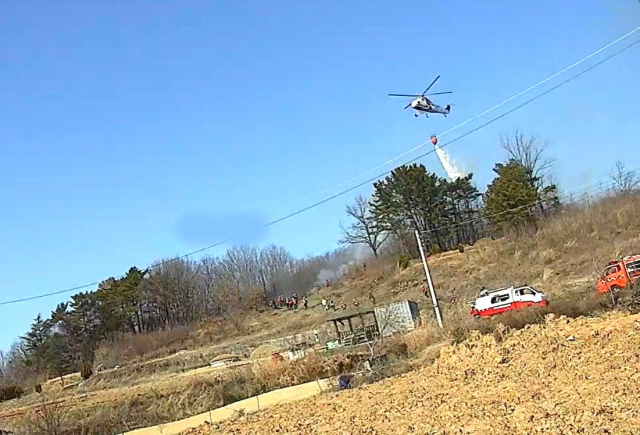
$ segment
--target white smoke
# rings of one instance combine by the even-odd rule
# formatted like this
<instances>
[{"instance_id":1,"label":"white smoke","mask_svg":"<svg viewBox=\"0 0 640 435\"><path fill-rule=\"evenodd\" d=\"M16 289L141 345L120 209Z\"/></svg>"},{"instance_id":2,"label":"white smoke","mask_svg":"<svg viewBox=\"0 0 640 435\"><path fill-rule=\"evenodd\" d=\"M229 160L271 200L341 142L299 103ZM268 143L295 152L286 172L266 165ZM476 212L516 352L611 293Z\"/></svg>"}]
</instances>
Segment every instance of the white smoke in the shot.
<instances>
[{"instance_id":1,"label":"white smoke","mask_svg":"<svg viewBox=\"0 0 640 435\"><path fill-rule=\"evenodd\" d=\"M321 270L317 277L316 285L324 285L325 281L328 280L331 282L336 280L340 278L347 270L349 266L341 266L336 269L325 269Z\"/></svg>"},{"instance_id":2,"label":"white smoke","mask_svg":"<svg viewBox=\"0 0 640 435\"><path fill-rule=\"evenodd\" d=\"M465 177L467 174L464 170L456 165L452 160L445 150L441 149L436 143L434 146L437 155L448 177L453 181L459 178Z\"/></svg>"},{"instance_id":3,"label":"white smoke","mask_svg":"<svg viewBox=\"0 0 640 435\"><path fill-rule=\"evenodd\" d=\"M316 284L319 285L323 285L327 279L331 282L339 279L348 271L350 266L359 265L371 255L369 248L361 244L355 244L357 245L352 245L347 248L333 253L330 257L330 261L318 274Z\"/></svg>"}]
</instances>

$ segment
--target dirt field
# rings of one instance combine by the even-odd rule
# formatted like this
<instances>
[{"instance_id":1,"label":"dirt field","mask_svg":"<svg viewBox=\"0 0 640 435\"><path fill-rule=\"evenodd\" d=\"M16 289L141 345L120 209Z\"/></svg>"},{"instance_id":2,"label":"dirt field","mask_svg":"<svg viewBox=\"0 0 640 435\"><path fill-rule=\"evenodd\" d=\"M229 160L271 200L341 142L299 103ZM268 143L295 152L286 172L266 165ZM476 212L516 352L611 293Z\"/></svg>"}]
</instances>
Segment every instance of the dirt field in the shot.
<instances>
[{"instance_id":1,"label":"dirt field","mask_svg":"<svg viewBox=\"0 0 640 435\"><path fill-rule=\"evenodd\" d=\"M492 335L472 335L467 342L444 348L441 356L432 366L372 385L279 407L214 427L203 427L185 432L184 435L233 434L397 434L566 434L570 433L599 434L636 434L640 432L640 332L640 315L626 315L617 313L601 318L582 318L571 320L562 317L504 335L497 331Z\"/></svg>"}]
</instances>

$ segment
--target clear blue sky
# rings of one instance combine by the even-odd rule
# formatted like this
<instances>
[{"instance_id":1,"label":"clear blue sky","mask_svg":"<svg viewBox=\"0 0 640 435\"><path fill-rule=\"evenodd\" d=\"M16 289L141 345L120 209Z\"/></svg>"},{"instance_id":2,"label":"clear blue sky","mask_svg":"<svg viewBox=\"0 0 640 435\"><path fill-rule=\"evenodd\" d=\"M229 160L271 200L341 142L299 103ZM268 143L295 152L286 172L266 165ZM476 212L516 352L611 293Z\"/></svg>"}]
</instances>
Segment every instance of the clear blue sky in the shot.
<instances>
[{"instance_id":1,"label":"clear blue sky","mask_svg":"<svg viewBox=\"0 0 640 435\"><path fill-rule=\"evenodd\" d=\"M126 268L210 245L230 232L276 218L322 197L319 193L427 140L430 134L444 131L555 72L639 25L640 4L635 0L410 1L247 1L243 2L179 1L75 1L60 2L38 1L5 2L0 13L0 187L2 243L0 247L0 300L20 298L100 280L124 272ZM607 148L613 146L620 157L637 154L640 123L638 88L640 50L636 48L533 104L447 148L455 160L474 172L481 189L492 178L491 167L503 158L497 138L517 128L546 138L557 161L555 171L561 186L570 188L607 175L614 163ZM248 234L244 241L282 244L297 255L314 254L335 247L345 204L357 193L371 193L368 186L267 230ZM401 110L406 100L387 98L386 93L420 93L438 73L443 75L433 91L456 91L435 101L455 104L450 118L415 119L410 111ZM47 315L64 296L0 307L0 349L26 330L38 311ZM429 169L443 173L433 154L422 161Z\"/></svg>"}]
</instances>

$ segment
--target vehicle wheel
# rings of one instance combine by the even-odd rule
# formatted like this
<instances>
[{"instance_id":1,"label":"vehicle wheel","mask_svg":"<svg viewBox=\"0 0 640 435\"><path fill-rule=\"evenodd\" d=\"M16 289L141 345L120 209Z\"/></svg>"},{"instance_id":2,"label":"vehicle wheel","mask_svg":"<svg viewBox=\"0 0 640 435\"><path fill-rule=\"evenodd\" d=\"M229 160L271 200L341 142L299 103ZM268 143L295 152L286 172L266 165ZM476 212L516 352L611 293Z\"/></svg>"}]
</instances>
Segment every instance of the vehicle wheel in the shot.
<instances>
[{"instance_id":1,"label":"vehicle wheel","mask_svg":"<svg viewBox=\"0 0 640 435\"><path fill-rule=\"evenodd\" d=\"M612 286L610 289L612 293L616 293L620 291L620 287L616 286Z\"/></svg>"}]
</instances>

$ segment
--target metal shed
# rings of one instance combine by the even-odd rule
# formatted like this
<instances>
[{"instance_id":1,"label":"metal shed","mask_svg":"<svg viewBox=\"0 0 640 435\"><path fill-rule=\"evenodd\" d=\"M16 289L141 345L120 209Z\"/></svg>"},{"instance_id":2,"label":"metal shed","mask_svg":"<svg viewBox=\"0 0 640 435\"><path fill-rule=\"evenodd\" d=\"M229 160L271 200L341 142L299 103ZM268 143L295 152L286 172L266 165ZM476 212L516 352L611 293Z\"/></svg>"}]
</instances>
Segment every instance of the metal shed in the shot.
<instances>
[{"instance_id":1,"label":"metal shed","mask_svg":"<svg viewBox=\"0 0 640 435\"><path fill-rule=\"evenodd\" d=\"M389 336L398 333L406 333L416 328L420 320L419 308L417 303L409 300L403 300L380 307L374 309L379 332L384 336Z\"/></svg>"},{"instance_id":2,"label":"metal shed","mask_svg":"<svg viewBox=\"0 0 640 435\"><path fill-rule=\"evenodd\" d=\"M367 342L377 337L379 333L375 310L368 310L359 312L348 314L333 318L329 320L333 325L340 345L353 345Z\"/></svg>"}]
</instances>

